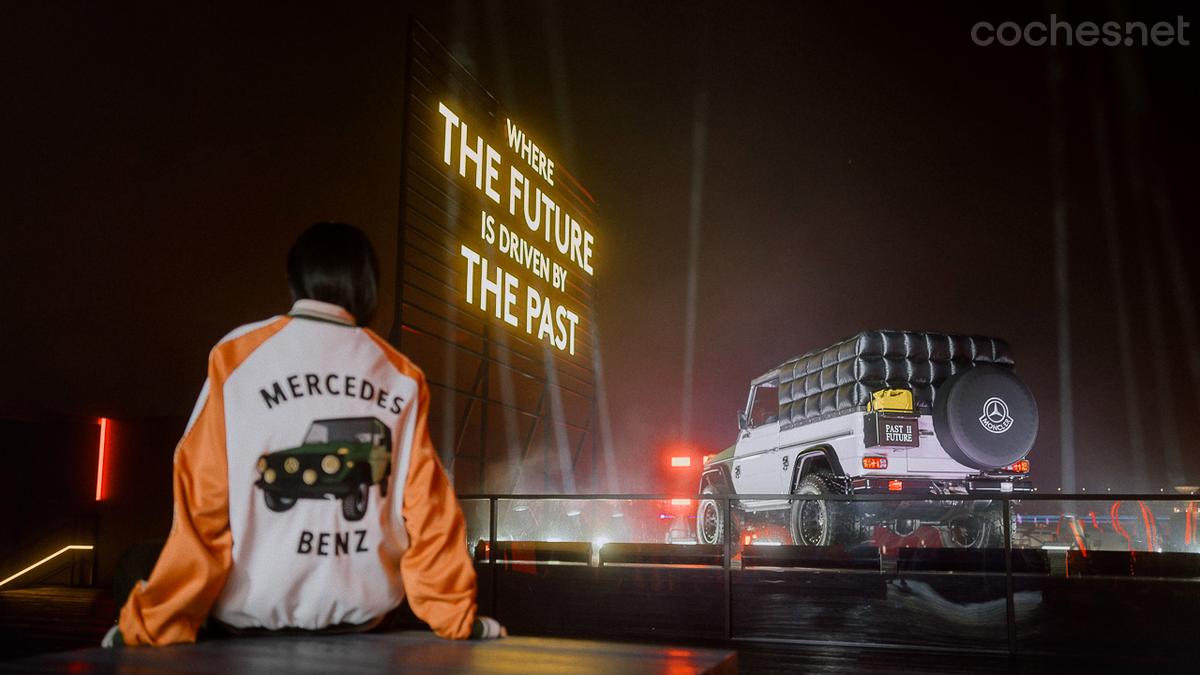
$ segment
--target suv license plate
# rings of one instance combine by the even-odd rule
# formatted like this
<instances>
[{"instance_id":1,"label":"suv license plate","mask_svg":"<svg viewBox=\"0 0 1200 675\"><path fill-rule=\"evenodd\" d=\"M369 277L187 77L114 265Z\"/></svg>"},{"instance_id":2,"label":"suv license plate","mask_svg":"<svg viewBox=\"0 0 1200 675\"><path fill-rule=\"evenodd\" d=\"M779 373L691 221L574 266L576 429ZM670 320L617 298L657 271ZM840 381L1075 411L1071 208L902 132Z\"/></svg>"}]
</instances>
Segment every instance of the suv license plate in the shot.
<instances>
[{"instance_id":1,"label":"suv license plate","mask_svg":"<svg viewBox=\"0 0 1200 675\"><path fill-rule=\"evenodd\" d=\"M919 427L917 418L913 416L889 415L878 413L869 413L864 419L864 439L866 447L882 446L887 447L907 447L912 448L919 447Z\"/></svg>"}]
</instances>

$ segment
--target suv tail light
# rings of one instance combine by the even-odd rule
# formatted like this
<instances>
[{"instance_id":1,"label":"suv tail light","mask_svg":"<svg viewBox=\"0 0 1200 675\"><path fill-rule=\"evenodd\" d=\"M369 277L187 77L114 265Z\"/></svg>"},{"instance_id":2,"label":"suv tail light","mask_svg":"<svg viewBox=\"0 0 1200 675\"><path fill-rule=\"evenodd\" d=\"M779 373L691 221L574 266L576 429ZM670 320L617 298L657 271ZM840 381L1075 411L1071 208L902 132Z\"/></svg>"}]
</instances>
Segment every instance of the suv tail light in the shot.
<instances>
[{"instance_id":1,"label":"suv tail light","mask_svg":"<svg viewBox=\"0 0 1200 675\"><path fill-rule=\"evenodd\" d=\"M888 490L894 492L898 492L903 490L903 481L895 479L888 481Z\"/></svg>"},{"instance_id":2,"label":"suv tail light","mask_svg":"<svg viewBox=\"0 0 1200 675\"><path fill-rule=\"evenodd\" d=\"M1009 466L1008 469L1016 473L1028 473L1030 470L1030 463L1028 459L1022 459Z\"/></svg>"},{"instance_id":3,"label":"suv tail light","mask_svg":"<svg viewBox=\"0 0 1200 675\"><path fill-rule=\"evenodd\" d=\"M862 465L863 469L878 470L887 469L888 465L888 461L886 457L870 456L862 457Z\"/></svg>"}]
</instances>

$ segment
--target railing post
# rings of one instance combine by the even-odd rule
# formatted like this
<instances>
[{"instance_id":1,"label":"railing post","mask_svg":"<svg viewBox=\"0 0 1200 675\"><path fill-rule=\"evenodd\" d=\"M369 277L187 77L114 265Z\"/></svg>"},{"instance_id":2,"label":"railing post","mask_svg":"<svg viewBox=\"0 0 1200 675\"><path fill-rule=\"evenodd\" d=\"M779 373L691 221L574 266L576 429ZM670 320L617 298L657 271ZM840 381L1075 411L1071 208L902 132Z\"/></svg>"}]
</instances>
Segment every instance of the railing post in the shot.
<instances>
[{"instance_id":1,"label":"railing post","mask_svg":"<svg viewBox=\"0 0 1200 675\"><path fill-rule=\"evenodd\" d=\"M724 634L726 640L732 640L732 566L732 535L733 529L731 499L727 494L723 499L722 507L724 514L723 541L724 599Z\"/></svg>"},{"instance_id":2,"label":"railing post","mask_svg":"<svg viewBox=\"0 0 1200 675\"><path fill-rule=\"evenodd\" d=\"M1014 584L1012 565L1012 522L1011 499L1005 497L1002 501L1003 509L1003 524L1006 589L1006 620L1009 652L1010 656L1015 656L1017 652L1017 645L1015 615Z\"/></svg>"},{"instance_id":3,"label":"railing post","mask_svg":"<svg viewBox=\"0 0 1200 675\"><path fill-rule=\"evenodd\" d=\"M496 605L497 599L496 545L497 541L497 498L493 496L489 498L489 542L488 549L489 571L491 581L489 605L491 615L498 620L498 613Z\"/></svg>"}]
</instances>

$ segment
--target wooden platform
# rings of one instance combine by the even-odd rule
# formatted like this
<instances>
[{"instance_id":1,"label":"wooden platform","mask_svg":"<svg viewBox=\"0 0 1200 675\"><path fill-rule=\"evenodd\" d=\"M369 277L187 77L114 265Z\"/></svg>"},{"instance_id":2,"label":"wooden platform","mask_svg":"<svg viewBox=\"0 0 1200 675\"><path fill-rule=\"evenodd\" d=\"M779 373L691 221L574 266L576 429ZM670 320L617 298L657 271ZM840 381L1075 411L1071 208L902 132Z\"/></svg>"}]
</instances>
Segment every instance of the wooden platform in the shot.
<instances>
[{"instance_id":1,"label":"wooden platform","mask_svg":"<svg viewBox=\"0 0 1200 675\"><path fill-rule=\"evenodd\" d=\"M611 673L679 674L690 673L737 673L736 655L734 651L550 638L514 637L491 641L445 641L427 632L396 632L388 633L318 637L275 637L227 639L161 648L90 649L50 654L0 664L0 671L33 673L62 672L212 673L222 675L245 672L332 673L562 673L566 674Z\"/></svg>"},{"instance_id":2,"label":"wooden platform","mask_svg":"<svg viewBox=\"0 0 1200 675\"><path fill-rule=\"evenodd\" d=\"M96 645L115 619L115 609L110 593L98 589L47 586L30 588L0 590L0 661L47 652L84 648Z\"/></svg>"}]
</instances>

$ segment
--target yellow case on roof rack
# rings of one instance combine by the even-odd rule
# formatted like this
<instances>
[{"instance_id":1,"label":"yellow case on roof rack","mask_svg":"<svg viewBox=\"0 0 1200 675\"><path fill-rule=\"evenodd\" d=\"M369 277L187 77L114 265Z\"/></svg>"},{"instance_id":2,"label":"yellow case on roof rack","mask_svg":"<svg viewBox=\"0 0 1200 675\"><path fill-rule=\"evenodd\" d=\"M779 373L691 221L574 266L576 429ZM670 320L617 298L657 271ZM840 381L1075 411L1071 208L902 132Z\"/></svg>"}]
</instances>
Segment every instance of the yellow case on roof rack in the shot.
<instances>
[{"instance_id":1,"label":"yellow case on roof rack","mask_svg":"<svg viewBox=\"0 0 1200 675\"><path fill-rule=\"evenodd\" d=\"M868 411L914 413L913 393L910 389L894 388L878 390L872 393L872 398L868 405Z\"/></svg>"}]
</instances>

